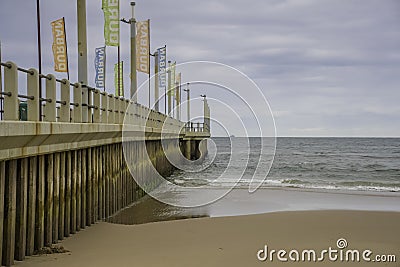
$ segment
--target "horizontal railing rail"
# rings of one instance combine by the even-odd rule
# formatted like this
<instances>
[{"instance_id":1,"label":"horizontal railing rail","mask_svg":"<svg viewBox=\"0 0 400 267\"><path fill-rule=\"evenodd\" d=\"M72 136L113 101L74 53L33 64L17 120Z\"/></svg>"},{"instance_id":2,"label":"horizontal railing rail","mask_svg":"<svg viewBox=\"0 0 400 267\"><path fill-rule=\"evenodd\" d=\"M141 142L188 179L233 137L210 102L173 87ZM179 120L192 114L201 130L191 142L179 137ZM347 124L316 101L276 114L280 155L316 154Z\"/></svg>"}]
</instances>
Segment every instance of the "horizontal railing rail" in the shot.
<instances>
[{"instance_id":1,"label":"horizontal railing rail","mask_svg":"<svg viewBox=\"0 0 400 267\"><path fill-rule=\"evenodd\" d=\"M3 75L1 75L3 85L0 91L1 110L0 115L1 120L10 121L17 121L21 120L32 121L62 122L77 123L90 123L123 124L125 116L130 116L128 122L134 125L153 127L160 127L160 122L168 122L168 124L179 127L183 127L184 123L155 110L149 108L125 98L113 95L87 85L79 83L72 83L66 79L58 79L52 74L45 75L41 74L34 68L26 69L17 66L14 62L9 61L0 63L2 68ZM19 77L20 73L25 73L27 82L26 94L19 93ZM45 79L43 88L44 96L39 92L40 88L41 79ZM134 105L133 108L128 108L129 104ZM59 98L57 98L57 92L59 92Z\"/></svg>"},{"instance_id":2,"label":"horizontal railing rail","mask_svg":"<svg viewBox=\"0 0 400 267\"><path fill-rule=\"evenodd\" d=\"M208 132L209 130L209 128L207 124L202 122L187 122L185 125L185 131L188 132Z\"/></svg>"}]
</instances>

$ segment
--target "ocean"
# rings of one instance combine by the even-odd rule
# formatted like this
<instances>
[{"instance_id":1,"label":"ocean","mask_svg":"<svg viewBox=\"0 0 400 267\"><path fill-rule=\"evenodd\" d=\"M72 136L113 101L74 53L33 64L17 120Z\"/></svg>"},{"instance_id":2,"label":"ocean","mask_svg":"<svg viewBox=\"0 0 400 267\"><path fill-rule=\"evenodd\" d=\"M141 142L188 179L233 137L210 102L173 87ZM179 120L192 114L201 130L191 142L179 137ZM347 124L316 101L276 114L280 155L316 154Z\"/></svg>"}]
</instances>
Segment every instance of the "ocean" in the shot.
<instances>
[{"instance_id":1,"label":"ocean","mask_svg":"<svg viewBox=\"0 0 400 267\"><path fill-rule=\"evenodd\" d=\"M175 184L182 186L205 186L218 188L225 187L247 188L258 165L260 176L265 173L265 179L260 188L283 187L314 189L366 191L400 192L400 138L277 138L275 156L269 172L270 163L273 156L273 150L270 140L252 137L250 138L232 137L233 146L230 138L212 138L215 148L209 144L210 152L205 161L206 168L200 172L176 171L167 179ZM267 149L261 153L260 149L262 141L267 144ZM260 161L260 154L265 153L264 157ZM231 152L232 146L236 147L235 152ZM232 157L232 153L238 154Z\"/></svg>"},{"instance_id":2,"label":"ocean","mask_svg":"<svg viewBox=\"0 0 400 267\"><path fill-rule=\"evenodd\" d=\"M201 165L202 171L197 171L191 166L185 171L177 170L170 176L165 178L169 181L162 184L147 196L110 218L110 222L126 224L137 224L158 221L202 217L215 217L265 213L270 212L309 210L357 210L400 211L400 138L277 138L275 156L274 151L275 143L269 139L236 137L234 138L214 138L208 142L209 154ZM249 192L249 185L258 166L258 178L265 176L259 189L252 193ZM266 149L261 152L261 142L267 143Z\"/></svg>"}]
</instances>

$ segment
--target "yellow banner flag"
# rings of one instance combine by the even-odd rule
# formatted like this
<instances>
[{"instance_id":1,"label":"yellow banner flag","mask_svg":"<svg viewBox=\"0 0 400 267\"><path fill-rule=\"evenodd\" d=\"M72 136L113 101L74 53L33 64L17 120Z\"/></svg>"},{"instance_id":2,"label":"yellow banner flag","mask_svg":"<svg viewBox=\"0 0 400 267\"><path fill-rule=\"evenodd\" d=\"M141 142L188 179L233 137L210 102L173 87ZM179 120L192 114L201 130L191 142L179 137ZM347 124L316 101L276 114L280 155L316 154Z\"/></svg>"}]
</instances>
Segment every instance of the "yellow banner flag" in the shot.
<instances>
[{"instance_id":1,"label":"yellow banner flag","mask_svg":"<svg viewBox=\"0 0 400 267\"><path fill-rule=\"evenodd\" d=\"M53 43L52 47L54 59L54 68L56 72L68 72L67 46L66 44L65 23L64 18L62 18L55 21L51 22L53 38Z\"/></svg>"},{"instance_id":2,"label":"yellow banner flag","mask_svg":"<svg viewBox=\"0 0 400 267\"><path fill-rule=\"evenodd\" d=\"M180 98L180 93L181 77L181 73L178 73L176 76L176 83L175 81L176 86L176 90L175 97L177 102L179 102Z\"/></svg>"},{"instance_id":3,"label":"yellow banner flag","mask_svg":"<svg viewBox=\"0 0 400 267\"><path fill-rule=\"evenodd\" d=\"M149 74L150 68L150 57L149 59L150 51L150 40L149 35L150 31L149 26L150 28L150 20L146 20L146 21L137 22L136 27L137 27L136 46L136 65L137 71L142 72Z\"/></svg>"}]
</instances>

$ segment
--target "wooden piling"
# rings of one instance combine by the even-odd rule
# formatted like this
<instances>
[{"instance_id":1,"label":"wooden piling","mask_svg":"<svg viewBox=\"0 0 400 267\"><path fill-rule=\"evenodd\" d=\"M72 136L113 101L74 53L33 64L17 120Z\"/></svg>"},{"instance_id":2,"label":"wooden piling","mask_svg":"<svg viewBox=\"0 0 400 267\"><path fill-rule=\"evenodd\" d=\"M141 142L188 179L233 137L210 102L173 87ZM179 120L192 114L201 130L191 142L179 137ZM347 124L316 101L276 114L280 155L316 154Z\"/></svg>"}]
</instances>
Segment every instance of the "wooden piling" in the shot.
<instances>
[{"instance_id":1,"label":"wooden piling","mask_svg":"<svg viewBox=\"0 0 400 267\"><path fill-rule=\"evenodd\" d=\"M20 261L24 260L25 256L26 248L26 233L27 211L27 194L28 188L27 184L28 180L28 172L29 162L28 158L23 158L18 160L19 164L18 163L16 186L16 222L15 249L14 258Z\"/></svg>"},{"instance_id":2,"label":"wooden piling","mask_svg":"<svg viewBox=\"0 0 400 267\"><path fill-rule=\"evenodd\" d=\"M92 187L91 166L91 157L92 153L90 148L89 147L86 151L86 158L84 162L86 171L86 190L87 194L86 199L86 211L87 209L86 216L86 225L90 225L93 223L92 214Z\"/></svg>"},{"instance_id":3,"label":"wooden piling","mask_svg":"<svg viewBox=\"0 0 400 267\"><path fill-rule=\"evenodd\" d=\"M0 164L0 262L2 262L3 239L3 227L4 209L5 187L5 181L6 177L5 170L5 161L1 161Z\"/></svg>"},{"instance_id":4,"label":"wooden piling","mask_svg":"<svg viewBox=\"0 0 400 267\"><path fill-rule=\"evenodd\" d=\"M94 189L95 203L95 218L96 222L98 220L99 206L99 200L98 193L99 181L100 177L99 170L101 163L99 160L99 147L96 147L94 148L95 152L95 177L95 185Z\"/></svg>"},{"instance_id":5,"label":"wooden piling","mask_svg":"<svg viewBox=\"0 0 400 267\"><path fill-rule=\"evenodd\" d=\"M105 209L106 205L105 194L106 194L105 190L106 186L105 180L106 182L107 170L106 165L105 165L107 157L106 152L106 147L104 146L102 146L102 164L103 166L102 171L103 169L102 176L102 214L102 219L106 218L106 213Z\"/></svg>"},{"instance_id":6,"label":"wooden piling","mask_svg":"<svg viewBox=\"0 0 400 267\"><path fill-rule=\"evenodd\" d=\"M16 206L16 191L17 169L18 167L17 160L11 160L6 162L5 188L5 200L4 214L3 237L2 260L2 264L6 266L14 265L15 234Z\"/></svg>"},{"instance_id":7,"label":"wooden piling","mask_svg":"<svg viewBox=\"0 0 400 267\"><path fill-rule=\"evenodd\" d=\"M103 182L103 168L104 170L103 161L103 154L102 147L98 147L98 156L97 154L99 164L99 168L98 185L97 191L98 193L98 220L102 220L103 218L103 194L102 190Z\"/></svg>"},{"instance_id":8,"label":"wooden piling","mask_svg":"<svg viewBox=\"0 0 400 267\"><path fill-rule=\"evenodd\" d=\"M66 183L65 194L65 210L64 231L64 236L67 237L70 235L71 231L71 219L72 215L71 210L71 191L73 172L72 160L73 160L72 154L73 152L72 151L68 151L67 153L66 151L66 178L65 185Z\"/></svg>"},{"instance_id":9,"label":"wooden piling","mask_svg":"<svg viewBox=\"0 0 400 267\"><path fill-rule=\"evenodd\" d=\"M90 225L94 223L93 214L92 200L93 196L92 177L91 162L92 153L91 152L91 148L88 148L87 151L86 163L87 169L87 194L86 198L87 202L87 212L86 219L87 225Z\"/></svg>"},{"instance_id":10,"label":"wooden piling","mask_svg":"<svg viewBox=\"0 0 400 267\"><path fill-rule=\"evenodd\" d=\"M107 168L107 173L105 177L105 216L107 219L110 215L110 175L111 171L110 162L110 145L108 145L104 148L106 149L106 153L108 156L105 160L106 170Z\"/></svg>"},{"instance_id":11,"label":"wooden piling","mask_svg":"<svg viewBox=\"0 0 400 267\"><path fill-rule=\"evenodd\" d=\"M45 241L45 246L51 246L53 240L52 237L52 229L53 223L52 225L53 209L53 191L54 161L54 155L49 153L46 157L46 171L45 194L45 237L44 235Z\"/></svg>"},{"instance_id":12,"label":"wooden piling","mask_svg":"<svg viewBox=\"0 0 400 267\"><path fill-rule=\"evenodd\" d=\"M72 151L72 167L71 186L71 217L70 215L71 221L71 229L70 233L73 234L76 232L76 216L77 212L76 205L76 196L77 188L76 190L77 184L76 186L77 180L77 171L78 173L77 166L78 166L77 161L77 151L75 150L76 151Z\"/></svg>"},{"instance_id":13,"label":"wooden piling","mask_svg":"<svg viewBox=\"0 0 400 267\"><path fill-rule=\"evenodd\" d=\"M92 150L92 178L93 195L92 197L93 213L93 217L94 223L97 219L97 195L96 191L97 187L97 169L98 165L97 158L97 150L98 149L94 148Z\"/></svg>"},{"instance_id":14,"label":"wooden piling","mask_svg":"<svg viewBox=\"0 0 400 267\"><path fill-rule=\"evenodd\" d=\"M28 256L32 255L34 251L35 231L35 222L36 200L36 190L37 168L37 156L29 157L29 171L27 185L28 189L27 196L27 214L26 237L26 255Z\"/></svg>"},{"instance_id":15,"label":"wooden piling","mask_svg":"<svg viewBox=\"0 0 400 267\"><path fill-rule=\"evenodd\" d=\"M54 167L53 172L54 170L53 183L53 207L52 228L52 239L53 243L56 243L58 239L59 233L58 235L59 215L59 192L60 170L60 153L55 153L54 156Z\"/></svg>"},{"instance_id":16,"label":"wooden piling","mask_svg":"<svg viewBox=\"0 0 400 267\"><path fill-rule=\"evenodd\" d=\"M64 238L65 234L64 222L65 222L65 200L66 178L66 169L67 165L66 158L66 152L61 152L60 155L60 171L59 180L60 178L59 185L59 210L58 231L58 239L61 240Z\"/></svg>"},{"instance_id":17,"label":"wooden piling","mask_svg":"<svg viewBox=\"0 0 400 267\"><path fill-rule=\"evenodd\" d=\"M36 184L36 194L35 227L35 249L41 249L44 245L44 223L45 201L45 184L46 170L45 166L46 162L46 158L43 154L38 157L38 174Z\"/></svg>"},{"instance_id":18,"label":"wooden piling","mask_svg":"<svg viewBox=\"0 0 400 267\"><path fill-rule=\"evenodd\" d=\"M81 226L81 190L82 190L81 186L82 162L82 155L81 150L77 150L77 162L76 181L76 193L75 191L76 197L76 231L79 231Z\"/></svg>"},{"instance_id":19,"label":"wooden piling","mask_svg":"<svg viewBox=\"0 0 400 267\"><path fill-rule=\"evenodd\" d=\"M82 162L82 182L81 186L82 188L81 207L81 228L85 228L86 226L86 211L87 213L86 206L87 187L87 182L86 159L86 149L83 149L82 152Z\"/></svg>"},{"instance_id":20,"label":"wooden piling","mask_svg":"<svg viewBox=\"0 0 400 267\"><path fill-rule=\"evenodd\" d=\"M117 211L118 210L117 205L118 207L117 200L117 175L118 169L117 160L117 151L116 144L113 144L113 155L112 159L113 171L113 213L114 215Z\"/></svg>"}]
</instances>

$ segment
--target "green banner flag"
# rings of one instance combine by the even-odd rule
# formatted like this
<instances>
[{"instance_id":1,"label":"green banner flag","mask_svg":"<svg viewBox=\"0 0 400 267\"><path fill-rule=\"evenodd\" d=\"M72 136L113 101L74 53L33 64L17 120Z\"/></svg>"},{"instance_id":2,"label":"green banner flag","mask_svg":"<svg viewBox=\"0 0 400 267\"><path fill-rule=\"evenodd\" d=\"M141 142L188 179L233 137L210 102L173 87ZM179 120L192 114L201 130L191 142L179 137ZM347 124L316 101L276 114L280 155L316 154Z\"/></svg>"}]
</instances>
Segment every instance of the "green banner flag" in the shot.
<instances>
[{"instance_id":1,"label":"green banner flag","mask_svg":"<svg viewBox=\"0 0 400 267\"><path fill-rule=\"evenodd\" d=\"M176 76L175 89L175 98L178 103L180 99L180 92L179 88L180 90L181 80L182 74L180 73L179 72Z\"/></svg>"},{"instance_id":2,"label":"green banner flag","mask_svg":"<svg viewBox=\"0 0 400 267\"><path fill-rule=\"evenodd\" d=\"M123 61L121 61L118 65L118 63L114 65L114 76L115 92L115 96L124 96L124 92L123 75ZM118 73L118 68L119 70L119 76ZM119 80L119 85L118 83Z\"/></svg>"},{"instance_id":3,"label":"green banner flag","mask_svg":"<svg viewBox=\"0 0 400 267\"><path fill-rule=\"evenodd\" d=\"M170 73L171 77L170 82L170 89L168 93L169 95L174 96L175 94L175 90L176 84L175 86L176 78L176 62L174 62L174 63L170 65Z\"/></svg>"},{"instance_id":4,"label":"green banner flag","mask_svg":"<svg viewBox=\"0 0 400 267\"><path fill-rule=\"evenodd\" d=\"M119 0L102 0L102 9L104 13L104 32L105 44L108 46L119 46L120 32L120 23Z\"/></svg>"}]
</instances>

